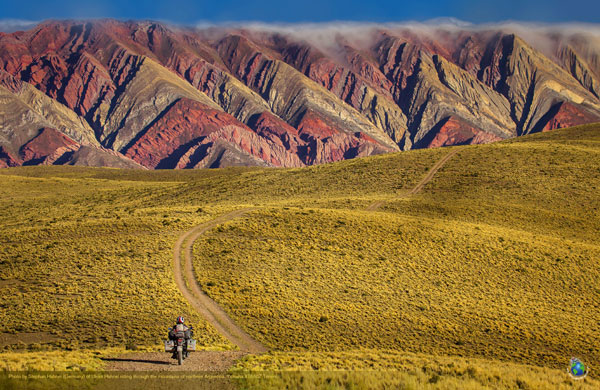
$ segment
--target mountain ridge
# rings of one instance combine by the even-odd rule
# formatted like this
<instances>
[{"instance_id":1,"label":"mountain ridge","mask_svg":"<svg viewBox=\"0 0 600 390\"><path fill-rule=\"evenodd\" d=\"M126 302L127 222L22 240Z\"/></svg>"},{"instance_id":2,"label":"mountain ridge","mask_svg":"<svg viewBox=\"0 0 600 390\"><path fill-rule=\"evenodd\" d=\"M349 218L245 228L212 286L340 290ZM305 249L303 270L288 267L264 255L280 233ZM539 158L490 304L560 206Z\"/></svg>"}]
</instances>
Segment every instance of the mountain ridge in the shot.
<instances>
[{"instance_id":1,"label":"mountain ridge","mask_svg":"<svg viewBox=\"0 0 600 390\"><path fill-rule=\"evenodd\" d=\"M539 33L551 45L543 45L545 53L515 34L496 29L482 30L443 25L427 30L386 25L352 33L323 28L296 34L278 28L237 27L183 28L157 23L105 19L92 21L46 21L27 31L0 34L0 110L7 114L0 119L0 166L66 162L76 146L62 146L62 136L112 158L81 161L92 164L102 161L119 166L154 168L182 168L242 165L297 167L408 149L491 142L529 133L600 121L600 39L575 34Z\"/></svg>"}]
</instances>

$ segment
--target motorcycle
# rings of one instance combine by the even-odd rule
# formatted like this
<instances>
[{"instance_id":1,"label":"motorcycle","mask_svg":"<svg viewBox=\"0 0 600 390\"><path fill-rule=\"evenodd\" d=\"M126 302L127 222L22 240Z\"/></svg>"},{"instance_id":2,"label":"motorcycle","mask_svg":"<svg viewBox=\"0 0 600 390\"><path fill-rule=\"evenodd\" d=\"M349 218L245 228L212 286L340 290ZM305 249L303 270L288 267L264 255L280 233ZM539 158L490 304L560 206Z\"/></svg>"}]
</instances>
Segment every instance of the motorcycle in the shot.
<instances>
[{"instance_id":1,"label":"motorcycle","mask_svg":"<svg viewBox=\"0 0 600 390\"><path fill-rule=\"evenodd\" d=\"M190 351L196 351L196 340L191 339L190 335L192 330L191 326L188 331L189 332L179 331L174 332L174 338L165 341L165 352L169 352L173 354L173 358L177 360L179 365L183 365L183 360L188 357ZM169 334L171 334L173 330L172 328L169 328Z\"/></svg>"}]
</instances>

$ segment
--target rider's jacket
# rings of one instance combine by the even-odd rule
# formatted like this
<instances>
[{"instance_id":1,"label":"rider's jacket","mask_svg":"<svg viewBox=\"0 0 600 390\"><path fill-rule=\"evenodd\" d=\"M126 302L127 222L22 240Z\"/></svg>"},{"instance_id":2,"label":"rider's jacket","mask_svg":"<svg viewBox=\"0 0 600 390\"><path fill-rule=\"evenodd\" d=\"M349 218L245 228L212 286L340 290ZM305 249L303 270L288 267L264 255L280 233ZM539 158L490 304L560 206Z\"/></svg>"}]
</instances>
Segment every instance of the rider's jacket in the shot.
<instances>
[{"instance_id":1,"label":"rider's jacket","mask_svg":"<svg viewBox=\"0 0 600 390\"><path fill-rule=\"evenodd\" d=\"M190 328L183 324L176 324L169 333L169 338L172 339L176 339L177 337L177 333L182 332L184 333L184 338L188 339L192 337L191 330Z\"/></svg>"}]
</instances>

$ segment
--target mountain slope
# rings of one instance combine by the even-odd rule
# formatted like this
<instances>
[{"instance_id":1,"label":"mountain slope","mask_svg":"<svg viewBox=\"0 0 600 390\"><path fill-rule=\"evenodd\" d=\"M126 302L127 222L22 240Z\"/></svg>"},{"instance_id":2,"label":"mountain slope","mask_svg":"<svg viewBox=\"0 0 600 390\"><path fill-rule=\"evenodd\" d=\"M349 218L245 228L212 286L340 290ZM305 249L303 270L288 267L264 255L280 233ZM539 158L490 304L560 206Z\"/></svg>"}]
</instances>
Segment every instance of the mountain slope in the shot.
<instances>
[{"instance_id":1,"label":"mountain slope","mask_svg":"<svg viewBox=\"0 0 600 390\"><path fill-rule=\"evenodd\" d=\"M0 115L0 166L7 166L64 163L86 165L131 168L141 168L141 166L115 151L103 148L96 139L93 131L83 119L67 108L30 85L14 78L5 72L0 71ZM86 151L86 155L95 154L95 159L79 158L82 147Z\"/></svg>"},{"instance_id":2,"label":"mountain slope","mask_svg":"<svg viewBox=\"0 0 600 390\"><path fill-rule=\"evenodd\" d=\"M254 27L193 29L150 22L98 21L49 21L24 32L0 33L0 85L3 91L0 151L3 166L42 163L41 156L29 162L19 156L19 148L43 131L44 135L33 145L49 142L49 147L72 148L61 144L62 134L78 144L90 145L148 168L182 168L245 165L297 167L402 150L465 144L486 143L534 132L600 121L600 39L590 34L520 29L523 38L501 26L495 29L415 28L401 26L306 29ZM43 163L59 164L69 159L50 159ZM58 135L42 129L55 129Z\"/></svg>"}]
</instances>

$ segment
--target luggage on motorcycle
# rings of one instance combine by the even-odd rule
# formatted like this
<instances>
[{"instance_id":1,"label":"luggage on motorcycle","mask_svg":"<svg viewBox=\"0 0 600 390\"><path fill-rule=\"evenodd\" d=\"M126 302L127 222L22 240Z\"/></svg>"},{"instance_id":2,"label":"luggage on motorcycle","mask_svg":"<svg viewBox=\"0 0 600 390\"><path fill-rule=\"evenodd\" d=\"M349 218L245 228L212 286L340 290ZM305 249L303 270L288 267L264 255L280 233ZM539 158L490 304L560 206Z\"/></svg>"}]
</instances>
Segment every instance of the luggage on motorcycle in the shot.
<instances>
[{"instance_id":1,"label":"luggage on motorcycle","mask_svg":"<svg viewBox=\"0 0 600 390\"><path fill-rule=\"evenodd\" d=\"M168 340L164 341L165 348L165 352L172 352L175 346L175 344L173 340Z\"/></svg>"},{"instance_id":2,"label":"luggage on motorcycle","mask_svg":"<svg viewBox=\"0 0 600 390\"><path fill-rule=\"evenodd\" d=\"M187 342L187 351L196 351L196 340L192 339L188 339Z\"/></svg>"}]
</instances>

